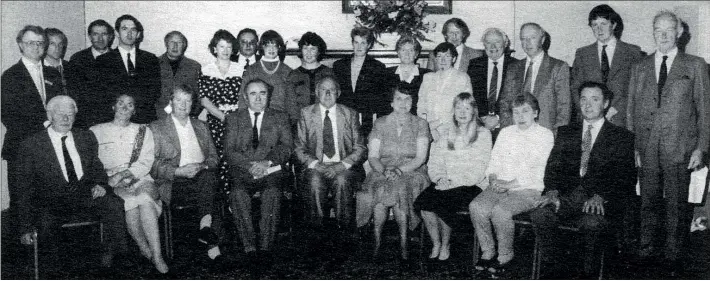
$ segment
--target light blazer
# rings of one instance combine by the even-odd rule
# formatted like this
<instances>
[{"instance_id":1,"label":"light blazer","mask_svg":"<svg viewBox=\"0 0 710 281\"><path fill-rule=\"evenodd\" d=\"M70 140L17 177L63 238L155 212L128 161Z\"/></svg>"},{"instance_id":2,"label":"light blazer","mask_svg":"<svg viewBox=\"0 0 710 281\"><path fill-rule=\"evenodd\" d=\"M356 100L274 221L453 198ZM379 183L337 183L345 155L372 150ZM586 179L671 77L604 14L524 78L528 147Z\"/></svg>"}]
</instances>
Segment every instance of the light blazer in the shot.
<instances>
[{"instance_id":1,"label":"light blazer","mask_svg":"<svg viewBox=\"0 0 710 281\"><path fill-rule=\"evenodd\" d=\"M618 113L612 117L611 122L619 126L626 126L626 109L629 81L631 73L631 66L642 58L642 55L640 47L617 40L613 56L611 58L611 63L606 86L615 94L610 106L616 109ZM602 77L599 54L597 48L597 41L593 44L577 49L571 73L571 88L573 107L577 113L577 117L581 120L581 116L579 106L579 94L578 89L581 84L587 81L592 81L602 83Z\"/></svg>"},{"instance_id":2,"label":"light blazer","mask_svg":"<svg viewBox=\"0 0 710 281\"><path fill-rule=\"evenodd\" d=\"M275 165L280 165L285 163L290 158L292 150L292 139L288 116L282 112L268 108L264 110L264 115L258 118L263 118L260 130L259 145L256 150L252 148L252 123L249 114L248 108L240 108L235 112L227 115L225 122L224 151L227 162L230 166L230 173L235 179L240 178L241 173L248 173L251 161L256 161L269 160Z\"/></svg>"},{"instance_id":3,"label":"light blazer","mask_svg":"<svg viewBox=\"0 0 710 281\"><path fill-rule=\"evenodd\" d=\"M323 161L323 123L319 104L313 104L302 109L300 118L298 124L298 135L295 141L295 153L299 160L305 167L314 160ZM343 105L336 104L336 106L339 154L341 161L354 166L361 164L366 156L366 148L364 144L364 139L360 132L360 125L357 112Z\"/></svg>"},{"instance_id":4,"label":"light blazer","mask_svg":"<svg viewBox=\"0 0 710 281\"><path fill-rule=\"evenodd\" d=\"M457 60L461 60L459 66L458 70L463 72L467 72L470 61L471 60L485 55L485 51L474 49L465 45L462 53L458 54ZM433 71L438 71L438 67L435 61L433 50L429 55L427 62L427 68Z\"/></svg>"},{"instance_id":5,"label":"light blazer","mask_svg":"<svg viewBox=\"0 0 710 281\"><path fill-rule=\"evenodd\" d=\"M172 117L169 115L164 118L155 121L150 124L150 128L153 133L155 148L155 159L150 173L159 189L160 198L165 202L169 204L171 200L171 195L172 185L175 178L175 171L179 166L181 155L181 150L179 138ZM219 159L210 131L204 122L191 117L190 121L205 159L203 163L207 165L209 170L216 170Z\"/></svg>"},{"instance_id":6,"label":"light blazer","mask_svg":"<svg viewBox=\"0 0 710 281\"><path fill-rule=\"evenodd\" d=\"M662 92L661 108L658 108L658 93L654 59L655 53L648 56L632 66L627 112L627 128L636 133L636 147L643 159L646 154L646 150L650 149L649 154L657 151L646 145L656 143L660 137L660 148L662 152L673 156L672 161L676 163L687 163L693 151L697 149L707 153L709 144L710 132L710 82L708 75L708 66L702 58L679 52L669 68L667 79Z\"/></svg>"},{"instance_id":7,"label":"light blazer","mask_svg":"<svg viewBox=\"0 0 710 281\"><path fill-rule=\"evenodd\" d=\"M488 56L483 56L471 60L468 67L467 73L470 77L472 88L472 95L474 96L479 112L479 116L484 116L488 115L488 83L490 79L488 77ZM512 63L518 61L518 60L509 55L505 55L501 72L502 76L500 88L494 111L496 114L500 115L500 104L498 104L505 90L505 82L507 70Z\"/></svg>"},{"instance_id":8,"label":"light blazer","mask_svg":"<svg viewBox=\"0 0 710 281\"><path fill-rule=\"evenodd\" d=\"M540 109L538 123L543 126L555 132L558 127L568 124L570 120L571 102L569 75L569 67L567 63L549 56L545 53L540 66L538 72L535 82L533 95L537 98ZM516 96L524 94L522 89L524 81L526 65L526 60L524 59L511 64L506 75L504 96L498 99L504 101L501 105L501 128L513 124L512 115L512 108L510 108L510 103Z\"/></svg>"},{"instance_id":9,"label":"light blazer","mask_svg":"<svg viewBox=\"0 0 710 281\"><path fill-rule=\"evenodd\" d=\"M191 86L194 92L198 90L198 82L201 72L201 65L196 61L186 57L182 58L177 69L176 73L174 73L170 64L170 60L165 53L158 58L159 60L161 80L161 94L156 103L155 106L156 115L159 120L169 115L163 109L168 105L173 87L180 84L185 84ZM190 116L198 116L202 110L202 107L195 94Z\"/></svg>"}]
</instances>

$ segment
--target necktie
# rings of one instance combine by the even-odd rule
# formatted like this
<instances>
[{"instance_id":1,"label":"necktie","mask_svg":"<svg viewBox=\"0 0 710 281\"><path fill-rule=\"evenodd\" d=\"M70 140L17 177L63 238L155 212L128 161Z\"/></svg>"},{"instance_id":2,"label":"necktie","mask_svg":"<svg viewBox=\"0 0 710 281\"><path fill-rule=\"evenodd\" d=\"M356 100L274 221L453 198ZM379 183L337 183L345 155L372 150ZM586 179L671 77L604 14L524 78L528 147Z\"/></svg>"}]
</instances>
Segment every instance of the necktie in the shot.
<instances>
[{"instance_id":1,"label":"necktie","mask_svg":"<svg viewBox=\"0 0 710 281\"><path fill-rule=\"evenodd\" d=\"M63 154L65 166L70 185L78 181L78 178L74 168L74 165L67 148L66 143L67 136L63 136L62 138L61 136Z\"/></svg>"},{"instance_id":2,"label":"necktie","mask_svg":"<svg viewBox=\"0 0 710 281\"><path fill-rule=\"evenodd\" d=\"M668 57L669 56L663 56L663 60L660 69L658 83L658 102L657 107L660 108L661 104L662 90L665 84L667 77L667 68L666 61Z\"/></svg>"},{"instance_id":3,"label":"necktie","mask_svg":"<svg viewBox=\"0 0 710 281\"><path fill-rule=\"evenodd\" d=\"M609 66L609 62L608 57L606 53L606 49L607 45L603 45L602 47L601 64L601 68L603 83L607 83L608 76L610 67Z\"/></svg>"},{"instance_id":4,"label":"necktie","mask_svg":"<svg viewBox=\"0 0 710 281\"><path fill-rule=\"evenodd\" d=\"M259 143L258 129L257 126L258 121L258 117L260 114L260 112L254 112L254 122L252 130L252 148L255 149L258 147Z\"/></svg>"},{"instance_id":5,"label":"necktie","mask_svg":"<svg viewBox=\"0 0 710 281\"><path fill-rule=\"evenodd\" d=\"M525 77L523 87L523 95L525 92L529 92L531 93L533 92L531 79L533 68L532 70L533 65L533 61L531 59L525 75Z\"/></svg>"},{"instance_id":6,"label":"necktie","mask_svg":"<svg viewBox=\"0 0 710 281\"><path fill-rule=\"evenodd\" d=\"M34 79L35 85L36 87L44 105L46 105L46 94L44 90L44 88L43 81L44 83L43 74L43 70L41 65L37 63L35 70L39 79L35 80Z\"/></svg>"},{"instance_id":7,"label":"necktie","mask_svg":"<svg viewBox=\"0 0 710 281\"><path fill-rule=\"evenodd\" d=\"M135 67L132 61L131 60L131 54L129 53L127 53L127 64L128 72L129 76L134 76L135 74Z\"/></svg>"},{"instance_id":8,"label":"necktie","mask_svg":"<svg viewBox=\"0 0 710 281\"><path fill-rule=\"evenodd\" d=\"M588 165L589 158L592 147L592 135L591 131L593 127L590 123L583 137L582 144L582 154L580 170L580 175L583 176L586 174Z\"/></svg>"},{"instance_id":9,"label":"necktie","mask_svg":"<svg viewBox=\"0 0 710 281\"><path fill-rule=\"evenodd\" d=\"M244 70L246 70L250 63L249 59L247 57L246 62L246 63L244 67Z\"/></svg>"},{"instance_id":10,"label":"necktie","mask_svg":"<svg viewBox=\"0 0 710 281\"><path fill-rule=\"evenodd\" d=\"M493 62L494 68L493 66L493 71L491 77L487 100L488 98L488 110L490 115L493 115L495 112L495 108L497 89L498 72L498 68L497 66L498 62Z\"/></svg>"},{"instance_id":11,"label":"necktie","mask_svg":"<svg viewBox=\"0 0 710 281\"><path fill-rule=\"evenodd\" d=\"M332 158L335 153L333 132L331 120L329 116L329 110L325 110L325 117L323 123L323 152L328 158Z\"/></svg>"}]
</instances>

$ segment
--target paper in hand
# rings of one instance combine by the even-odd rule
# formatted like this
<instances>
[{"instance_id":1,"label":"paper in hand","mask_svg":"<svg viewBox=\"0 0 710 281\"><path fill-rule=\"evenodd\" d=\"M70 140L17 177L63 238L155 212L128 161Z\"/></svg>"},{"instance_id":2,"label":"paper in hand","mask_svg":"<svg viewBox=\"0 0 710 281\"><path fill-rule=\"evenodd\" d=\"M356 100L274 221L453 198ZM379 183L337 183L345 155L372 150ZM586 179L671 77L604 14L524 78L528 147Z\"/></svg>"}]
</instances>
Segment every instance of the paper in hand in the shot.
<instances>
[{"instance_id":1,"label":"paper in hand","mask_svg":"<svg viewBox=\"0 0 710 281\"><path fill-rule=\"evenodd\" d=\"M707 165L701 169L695 171L691 173L691 179L689 187L689 193L688 202L697 204L702 203L704 193L705 194L708 170Z\"/></svg>"}]
</instances>

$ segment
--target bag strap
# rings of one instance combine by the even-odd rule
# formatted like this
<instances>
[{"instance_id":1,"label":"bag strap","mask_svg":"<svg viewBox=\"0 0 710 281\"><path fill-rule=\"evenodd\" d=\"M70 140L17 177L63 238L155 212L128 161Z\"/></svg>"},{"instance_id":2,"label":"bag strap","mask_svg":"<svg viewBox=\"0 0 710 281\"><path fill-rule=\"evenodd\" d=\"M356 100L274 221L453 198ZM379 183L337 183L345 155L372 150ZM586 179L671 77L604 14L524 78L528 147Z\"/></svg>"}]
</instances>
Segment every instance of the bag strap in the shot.
<instances>
[{"instance_id":1,"label":"bag strap","mask_svg":"<svg viewBox=\"0 0 710 281\"><path fill-rule=\"evenodd\" d=\"M144 141L145 134L147 127L148 126L144 124L140 125L140 126L134 142L134 146L132 152L131 157L129 161L129 167L138 160L138 158L140 155Z\"/></svg>"}]
</instances>

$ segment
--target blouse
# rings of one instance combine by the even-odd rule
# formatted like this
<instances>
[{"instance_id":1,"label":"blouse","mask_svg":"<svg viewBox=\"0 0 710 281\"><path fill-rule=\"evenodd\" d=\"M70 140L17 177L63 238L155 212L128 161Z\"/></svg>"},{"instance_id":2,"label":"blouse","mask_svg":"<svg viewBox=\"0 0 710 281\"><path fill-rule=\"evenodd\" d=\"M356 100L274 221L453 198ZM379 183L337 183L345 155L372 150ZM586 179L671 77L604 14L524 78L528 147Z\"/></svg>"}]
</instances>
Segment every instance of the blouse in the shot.
<instances>
[{"instance_id":1,"label":"blouse","mask_svg":"<svg viewBox=\"0 0 710 281\"><path fill-rule=\"evenodd\" d=\"M452 68L452 69L425 74L418 94L417 114L429 122L432 131L436 129L440 125L451 122L453 99L460 93L465 92L472 93L472 88L469 76L465 73Z\"/></svg>"},{"instance_id":2,"label":"blouse","mask_svg":"<svg viewBox=\"0 0 710 281\"><path fill-rule=\"evenodd\" d=\"M428 173L431 180L435 183L440 179L445 178L450 179L452 187L467 186L471 186L475 185L483 189L487 188L488 184L485 172L490 160L492 144L492 138L490 132L483 127L479 127L477 131L477 138L473 143L469 143L463 136L456 136L454 143L454 150L449 150L448 145L448 132L442 133L442 137L437 141L432 144L428 164ZM447 131L453 129L453 126L448 126Z\"/></svg>"},{"instance_id":3,"label":"blouse","mask_svg":"<svg viewBox=\"0 0 710 281\"><path fill-rule=\"evenodd\" d=\"M135 138L138 133L140 125L132 123L125 127L118 126L110 122L92 126L90 129L97 138L99 149L98 156L102 163L106 172L110 176L127 169L132 173L135 178L151 177L149 173L152 167L154 160L154 141L152 133L150 129L146 127L146 131L143 140L143 144L138 159L133 164L129 164L135 142Z\"/></svg>"}]
</instances>

